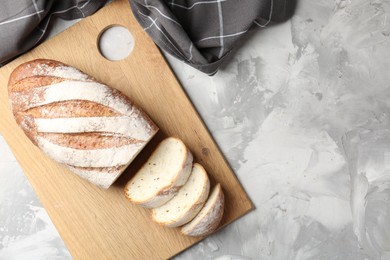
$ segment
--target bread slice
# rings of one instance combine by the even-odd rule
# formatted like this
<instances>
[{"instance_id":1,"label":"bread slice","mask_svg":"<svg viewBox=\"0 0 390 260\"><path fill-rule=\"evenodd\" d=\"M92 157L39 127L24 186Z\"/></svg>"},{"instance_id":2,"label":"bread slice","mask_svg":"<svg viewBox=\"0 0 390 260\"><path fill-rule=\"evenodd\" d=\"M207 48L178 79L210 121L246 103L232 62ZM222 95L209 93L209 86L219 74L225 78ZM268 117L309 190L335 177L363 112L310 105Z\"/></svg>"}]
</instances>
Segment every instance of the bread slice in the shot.
<instances>
[{"instance_id":1,"label":"bread slice","mask_svg":"<svg viewBox=\"0 0 390 260\"><path fill-rule=\"evenodd\" d=\"M205 170L200 164L196 163L193 166L191 174L187 182L172 199L162 206L152 210L152 219L162 225L169 227L177 227L185 224L192 220L197 215L204 205L209 195L210 185L209 179Z\"/></svg>"},{"instance_id":2,"label":"bread slice","mask_svg":"<svg viewBox=\"0 0 390 260\"><path fill-rule=\"evenodd\" d=\"M185 225L181 229L181 233L188 236L204 236L209 234L213 232L218 227L221 220L223 216L224 208L224 195L220 184L217 184L213 190L205 205L198 214L192 221Z\"/></svg>"},{"instance_id":3,"label":"bread slice","mask_svg":"<svg viewBox=\"0 0 390 260\"><path fill-rule=\"evenodd\" d=\"M187 181L191 172L193 157L191 153L180 139L172 137L169 137L162 141L155 150L147 161L129 182L125 185L125 194L128 199L134 203L147 208L153 208L161 206L167 202L177 194L179 190Z\"/></svg>"}]
</instances>

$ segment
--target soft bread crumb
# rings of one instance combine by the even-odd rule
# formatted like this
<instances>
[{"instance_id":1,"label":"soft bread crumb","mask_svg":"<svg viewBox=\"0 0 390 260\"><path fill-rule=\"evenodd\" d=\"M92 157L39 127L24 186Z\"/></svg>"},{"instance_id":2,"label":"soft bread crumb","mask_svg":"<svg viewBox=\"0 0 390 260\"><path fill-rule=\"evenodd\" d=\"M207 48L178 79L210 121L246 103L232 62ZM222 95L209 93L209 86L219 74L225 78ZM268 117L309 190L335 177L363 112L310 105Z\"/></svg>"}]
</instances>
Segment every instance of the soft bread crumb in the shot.
<instances>
[{"instance_id":1,"label":"soft bread crumb","mask_svg":"<svg viewBox=\"0 0 390 260\"><path fill-rule=\"evenodd\" d=\"M192 166L192 155L181 140L170 136L161 142L144 165L126 185L125 190L126 196L133 202L142 206L152 208L161 206L171 199L186 182L190 174Z\"/></svg>"},{"instance_id":2,"label":"soft bread crumb","mask_svg":"<svg viewBox=\"0 0 390 260\"><path fill-rule=\"evenodd\" d=\"M153 220L167 227L175 227L180 226L192 220L199 212L203 206L209 194L210 183L206 172L200 164L195 163L190 176L187 182L172 199L162 206L154 209L153 208L152 215Z\"/></svg>"}]
</instances>

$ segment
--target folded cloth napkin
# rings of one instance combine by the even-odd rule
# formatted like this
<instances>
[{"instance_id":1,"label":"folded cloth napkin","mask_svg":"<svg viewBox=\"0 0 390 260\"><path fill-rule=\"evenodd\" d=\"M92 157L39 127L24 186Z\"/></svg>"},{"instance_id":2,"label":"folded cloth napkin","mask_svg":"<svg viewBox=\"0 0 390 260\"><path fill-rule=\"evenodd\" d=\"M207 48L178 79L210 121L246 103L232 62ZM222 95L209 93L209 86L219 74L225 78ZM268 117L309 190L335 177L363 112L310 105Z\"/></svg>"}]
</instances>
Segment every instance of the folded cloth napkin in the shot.
<instances>
[{"instance_id":1,"label":"folded cloth napkin","mask_svg":"<svg viewBox=\"0 0 390 260\"><path fill-rule=\"evenodd\" d=\"M286 20L290 17L295 6L295 0L129 0L134 15L143 28L160 48L172 55L197 69L210 75L215 73L222 62L239 42L250 30L264 27L272 23ZM84 17L93 13L110 0L1 0L0 9L0 66L43 41L50 30L50 21L57 17L68 20Z\"/></svg>"},{"instance_id":2,"label":"folded cloth napkin","mask_svg":"<svg viewBox=\"0 0 390 260\"><path fill-rule=\"evenodd\" d=\"M271 23L284 21L291 16L295 8L295 0L181 0L130 0L131 7L136 18L143 28L160 48L179 59L199 70L208 74L214 74L222 62L239 42L250 30L265 27Z\"/></svg>"},{"instance_id":3,"label":"folded cloth napkin","mask_svg":"<svg viewBox=\"0 0 390 260\"><path fill-rule=\"evenodd\" d=\"M103 0L17 0L1 0L0 7L0 66L14 58L18 55L32 48L43 40L50 30L50 22L53 18L58 17L67 20L82 18L93 13L107 2Z\"/></svg>"}]
</instances>

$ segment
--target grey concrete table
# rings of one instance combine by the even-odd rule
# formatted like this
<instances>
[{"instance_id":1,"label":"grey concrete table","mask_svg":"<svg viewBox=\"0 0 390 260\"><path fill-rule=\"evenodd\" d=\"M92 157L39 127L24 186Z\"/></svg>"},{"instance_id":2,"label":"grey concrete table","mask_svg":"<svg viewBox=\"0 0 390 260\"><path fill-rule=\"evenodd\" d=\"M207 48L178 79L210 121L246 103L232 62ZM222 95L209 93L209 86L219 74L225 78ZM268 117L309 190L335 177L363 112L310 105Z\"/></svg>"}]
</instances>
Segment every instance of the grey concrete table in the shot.
<instances>
[{"instance_id":1,"label":"grey concrete table","mask_svg":"<svg viewBox=\"0 0 390 260\"><path fill-rule=\"evenodd\" d=\"M390 259L390 26L390 0L299 0L296 13L291 21L254 33L235 54L230 63L224 67L214 77L208 77L169 57L170 64L256 206L256 210L178 256L177 259L350 259ZM0 259L68 259L70 255L4 142L0 140Z\"/></svg>"}]
</instances>

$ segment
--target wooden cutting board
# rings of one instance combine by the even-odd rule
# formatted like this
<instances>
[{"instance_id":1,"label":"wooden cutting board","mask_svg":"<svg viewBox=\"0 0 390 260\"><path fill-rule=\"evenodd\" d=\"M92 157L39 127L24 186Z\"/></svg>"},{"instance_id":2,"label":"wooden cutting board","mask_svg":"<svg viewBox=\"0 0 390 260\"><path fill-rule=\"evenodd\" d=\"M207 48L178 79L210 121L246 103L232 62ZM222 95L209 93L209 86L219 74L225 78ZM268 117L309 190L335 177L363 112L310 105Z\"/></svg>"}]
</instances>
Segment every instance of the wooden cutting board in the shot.
<instances>
[{"instance_id":1,"label":"wooden cutting board","mask_svg":"<svg viewBox=\"0 0 390 260\"><path fill-rule=\"evenodd\" d=\"M87 18L55 37L0 69L0 132L8 143L72 255L76 259L165 259L173 256L202 239L186 237L180 234L177 229L164 228L152 222L150 218L150 211L131 204L123 194L124 185L147 158L160 140L166 136L177 136L185 142L193 153L196 161L201 163L211 176L212 183L221 182L226 198L226 207L222 225L225 226L251 210L253 206L194 108L158 49L134 19L127 0L117 0L92 16ZM81 179L50 159L32 144L16 124L10 112L7 90L8 78L11 72L18 64L37 58L55 59L76 67L105 83L123 92L144 109L161 129L159 133L111 188L104 190L98 188ZM114 24L122 25L129 29L135 39L135 46L131 55L124 60L117 62L108 61L100 55L96 44L99 34L107 27Z\"/></svg>"}]
</instances>

